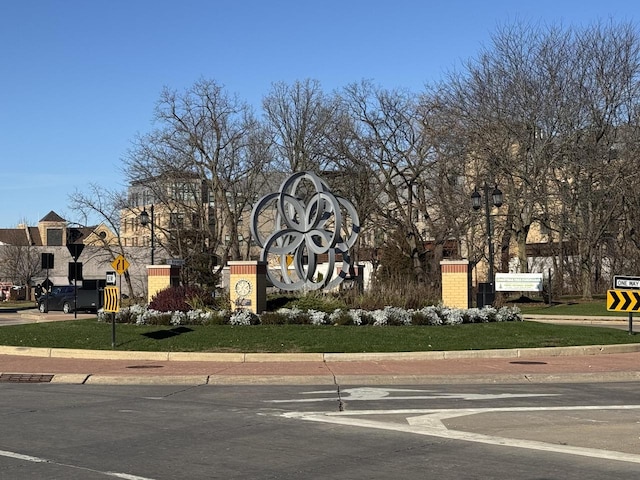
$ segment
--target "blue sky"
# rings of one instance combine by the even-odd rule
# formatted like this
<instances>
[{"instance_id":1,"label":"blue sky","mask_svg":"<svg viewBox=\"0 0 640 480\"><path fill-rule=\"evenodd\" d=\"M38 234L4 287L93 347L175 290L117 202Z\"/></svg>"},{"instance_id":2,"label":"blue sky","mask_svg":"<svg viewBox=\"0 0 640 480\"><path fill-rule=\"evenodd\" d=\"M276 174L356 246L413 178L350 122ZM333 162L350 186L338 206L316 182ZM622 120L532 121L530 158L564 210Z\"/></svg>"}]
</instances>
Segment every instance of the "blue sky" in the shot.
<instances>
[{"instance_id":1,"label":"blue sky","mask_svg":"<svg viewBox=\"0 0 640 480\"><path fill-rule=\"evenodd\" d=\"M626 0L542 0L535 2L452 0L324 0L320 2L289 0L0 0L0 228L12 228L25 221L33 225L52 209L71 222L88 222L69 209L69 198L76 190L87 191L88 183L100 183L111 189L126 189L121 161L136 134L151 130L153 110L163 86L182 91L201 78L214 79L259 110L261 98L268 93L273 82L317 79L327 92L367 78L386 88L404 87L417 92L469 58L474 57L498 26L520 21L580 27L604 20L640 22L640 4Z\"/></svg>"}]
</instances>

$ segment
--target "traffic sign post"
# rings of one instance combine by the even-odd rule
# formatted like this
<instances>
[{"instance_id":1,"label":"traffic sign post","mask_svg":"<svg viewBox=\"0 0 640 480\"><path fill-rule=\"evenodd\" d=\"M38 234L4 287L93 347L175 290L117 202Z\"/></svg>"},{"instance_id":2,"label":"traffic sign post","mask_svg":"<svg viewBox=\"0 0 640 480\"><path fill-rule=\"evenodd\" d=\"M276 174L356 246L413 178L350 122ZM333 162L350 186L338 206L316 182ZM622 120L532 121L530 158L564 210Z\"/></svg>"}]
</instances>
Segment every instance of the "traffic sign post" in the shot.
<instances>
[{"instance_id":1,"label":"traffic sign post","mask_svg":"<svg viewBox=\"0 0 640 480\"><path fill-rule=\"evenodd\" d=\"M628 332L631 336L633 333L633 312L637 312L640 311L640 290L607 290L607 311L617 311L628 312L629 318L628 316L629 323Z\"/></svg>"},{"instance_id":2,"label":"traffic sign post","mask_svg":"<svg viewBox=\"0 0 640 480\"><path fill-rule=\"evenodd\" d=\"M608 290L607 295L607 310L611 311L634 312L640 312L640 291L618 290Z\"/></svg>"},{"instance_id":3,"label":"traffic sign post","mask_svg":"<svg viewBox=\"0 0 640 480\"><path fill-rule=\"evenodd\" d=\"M119 298L119 288L116 286L106 286L104 290L104 312L118 313L120 305Z\"/></svg>"},{"instance_id":4,"label":"traffic sign post","mask_svg":"<svg viewBox=\"0 0 640 480\"><path fill-rule=\"evenodd\" d=\"M122 255L119 255L111 264L111 265L114 269L120 275L124 274L128 269L130 265L126 258Z\"/></svg>"},{"instance_id":5,"label":"traffic sign post","mask_svg":"<svg viewBox=\"0 0 640 480\"><path fill-rule=\"evenodd\" d=\"M85 246L84 244L67 244L67 248L74 262L69 262L69 278L73 280L74 284L74 318L77 318L77 280L83 280L82 273L82 263L77 261L82 252ZM72 276L72 271L73 273L73 279Z\"/></svg>"},{"instance_id":6,"label":"traffic sign post","mask_svg":"<svg viewBox=\"0 0 640 480\"><path fill-rule=\"evenodd\" d=\"M106 280L105 278L106 285L111 286L115 286L116 284L116 272L111 271L107 271L109 272L106 272Z\"/></svg>"},{"instance_id":7,"label":"traffic sign post","mask_svg":"<svg viewBox=\"0 0 640 480\"><path fill-rule=\"evenodd\" d=\"M120 304L120 299L119 288L116 286L105 286L104 293L104 308L103 306L105 312L110 312L111 316L112 324L112 348L115 349L116 343L116 339L115 318L116 314L119 310Z\"/></svg>"},{"instance_id":8,"label":"traffic sign post","mask_svg":"<svg viewBox=\"0 0 640 480\"><path fill-rule=\"evenodd\" d=\"M104 309L107 312L111 312L112 318L112 348L115 349L116 342L115 321L116 314L119 310L120 304L120 288L115 285L115 273L119 274L120 280L119 284L121 288L122 275L128 270L130 265L126 258L122 255L120 255L114 259L111 265L116 272L107 272L107 283L111 286L106 286L104 293L105 294L104 301L105 306Z\"/></svg>"}]
</instances>

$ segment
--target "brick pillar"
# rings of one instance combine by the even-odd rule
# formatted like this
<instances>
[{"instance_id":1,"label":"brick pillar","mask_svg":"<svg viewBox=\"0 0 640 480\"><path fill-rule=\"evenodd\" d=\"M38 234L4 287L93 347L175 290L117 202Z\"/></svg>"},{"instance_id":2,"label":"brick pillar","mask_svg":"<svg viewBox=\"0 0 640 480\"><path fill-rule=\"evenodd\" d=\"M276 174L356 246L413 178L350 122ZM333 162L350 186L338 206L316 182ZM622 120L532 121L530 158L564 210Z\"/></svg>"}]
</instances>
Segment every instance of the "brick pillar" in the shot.
<instances>
[{"instance_id":1,"label":"brick pillar","mask_svg":"<svg viewBox=\"0 0 640 480\"><path fill-rule=\"evenodd\" d=\"M469 264L468 260L444 260L440 262L442 277L442 302L445 306L465 309L469 308Z\"/></svg>"},{"instance_id":2,"label":"brick pillar","mask_svg":"<svg viewBox=\"0 0 640 480\"><path fill-rule=\"evenodd\" d=\"M169 287L170 286L175 286L179 284L179 267L170 265L147 265L148 295L147 300L149 304L156 293Z\"/></svg>"},{"instance_id":3,"label":"brick pillar","mask_svg":"<svg viewBox=\"0 0 640 480\"><path fill-rule=\"evenodd\" d=\"M266 292L267 282L266 278L267 268L267 263L260 261L229 261L229 280L231 311L241 308L252 311L252 312L258 314L266 311Z\"/></svg>"}]
</instances>

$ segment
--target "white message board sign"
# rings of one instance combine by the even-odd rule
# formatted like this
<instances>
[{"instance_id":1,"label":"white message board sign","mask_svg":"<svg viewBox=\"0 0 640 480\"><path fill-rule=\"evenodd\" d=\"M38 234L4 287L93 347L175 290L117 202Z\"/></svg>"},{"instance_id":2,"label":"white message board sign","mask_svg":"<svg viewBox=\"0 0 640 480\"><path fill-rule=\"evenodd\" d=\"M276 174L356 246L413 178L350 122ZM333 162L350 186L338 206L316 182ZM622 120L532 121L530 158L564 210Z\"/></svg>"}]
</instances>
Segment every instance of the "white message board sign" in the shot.
<instances>
[{"instance_id":1,"label":"white message board sign","mask_svg":"<svg viewBox=\"0 0 640 480\"><path fill-rule=\"evenodd\" d=\"M543 273L496 273L495 278L496 291L534 291L538 292L542 291L543 279Z\"/></svg>"}]
</instances>

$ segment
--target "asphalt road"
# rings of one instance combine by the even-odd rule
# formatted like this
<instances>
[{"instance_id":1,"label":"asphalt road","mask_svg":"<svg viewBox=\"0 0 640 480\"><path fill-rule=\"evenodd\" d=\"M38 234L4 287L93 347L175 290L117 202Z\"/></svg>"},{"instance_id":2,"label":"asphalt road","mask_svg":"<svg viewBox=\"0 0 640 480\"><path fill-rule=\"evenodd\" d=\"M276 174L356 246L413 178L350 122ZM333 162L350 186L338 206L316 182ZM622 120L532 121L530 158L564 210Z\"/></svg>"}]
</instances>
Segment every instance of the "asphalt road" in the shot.
<instances>
[{"instance_id":1,"label":"asphalt road","mask_svg":"<svg viewBox=\"0 0 640 480\"><path fill-rule=\"evenodd\" d=\"M425 479L492 479L567 480L636 479L640 470L640 403L638 382L615 383L510 385L312 386L169 386L165 385L127 386L43 384L0 384L0 478L16 480L37 478L83 480L119 478L134 480L194 479Z\"/></svg>"}]
</instances>

